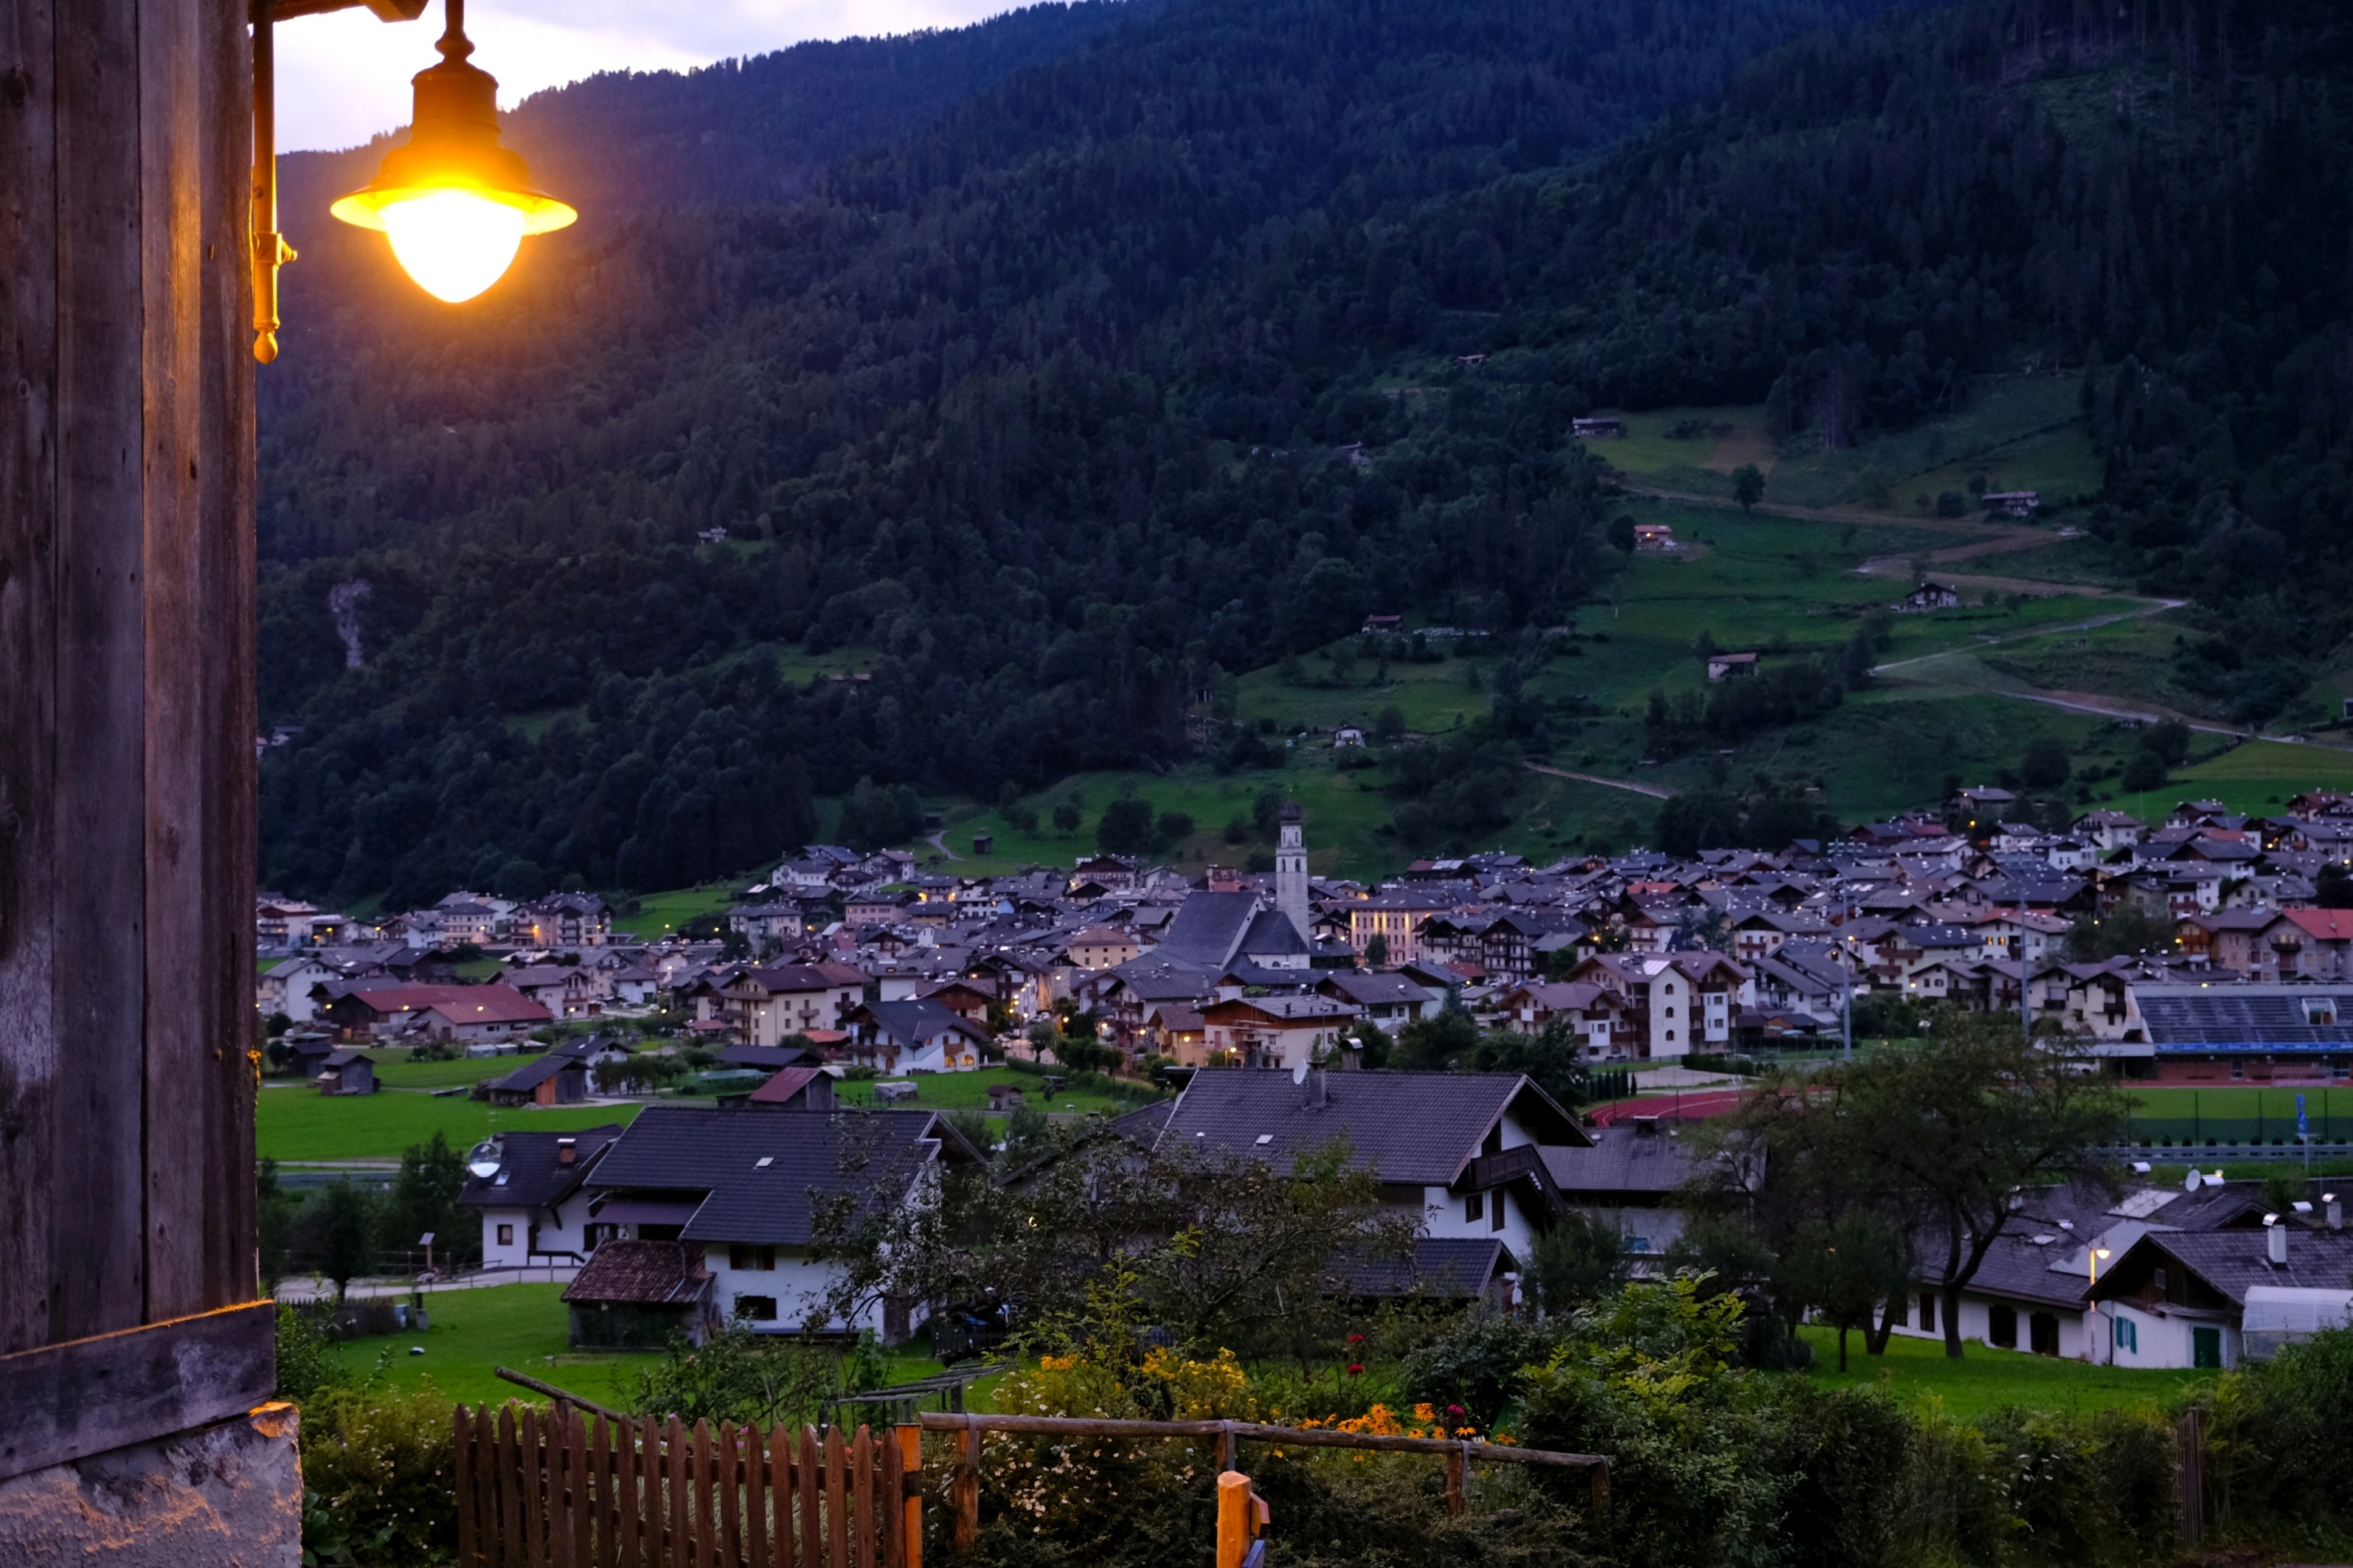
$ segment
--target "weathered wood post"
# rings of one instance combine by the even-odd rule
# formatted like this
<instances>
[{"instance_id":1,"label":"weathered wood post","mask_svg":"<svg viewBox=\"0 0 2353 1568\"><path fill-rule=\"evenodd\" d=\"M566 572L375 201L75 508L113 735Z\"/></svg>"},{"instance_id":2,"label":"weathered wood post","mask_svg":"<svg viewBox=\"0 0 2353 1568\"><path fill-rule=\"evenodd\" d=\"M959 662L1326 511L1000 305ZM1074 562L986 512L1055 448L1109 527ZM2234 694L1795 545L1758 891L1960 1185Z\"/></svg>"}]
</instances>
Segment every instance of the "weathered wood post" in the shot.
<instances>
[{"instance_id":1,"label":"weathered wood post","mask_svg":"<svg viewBox=\"0 0 2353 1568\"><path fill-rule=\"evenodd\" d=\"M978 1424L968 1415L957 1435L958 1449L957 1462L952 1483L955 1512L954 1537L958 1555L969 1554L976 1545L979 1496L979 1468L982 1436Z\"/></svg>"},{"instance_id":2,"label":"weathered wood post","mask_svg":"<svg viewBox=\"0 0 2353 1568\"><path fill-rule=\"evenodd\" d=\"M183 1565L293 1560L292 1411L249 1414L274 1391L274 1307L257 1300L252 1121L256 1080L251 964L255 809L253 366L247 331L250 60L242 5L223 0L0 0L0 1510L71 1552L109 1509L80 1510L85 1482L72 1462L105 1453L120 1495L147 1498L125 1528L147 1555Z\"/></svg>"},{"instance_id":3,"label":"weathered wood post","mask_svg":"<svg viewBox=\"0 0 2353 1568\"><path fill-rule=\"evenodd\" d=\"M1229 1468L1219 1474L1216 1550L1216 1568L1244 1568L1252 1563L1252 1547L1270 1517L1266 1503L1255 1495L1248 1477Z\"/></svg>"},{"instance_id":4,"label":"weathered wood post","mask_svg":"<svg viewBox=\"0 0 2353 1568\"><path fill-rule=\"evenodd\" d=\"M902 1536L904 1568L922 1568L923 1531L922 1515L923 1481L922 1464L922 1426L911 1422L895 1427L903 1488Z\"/></svg>"}]
</instances>

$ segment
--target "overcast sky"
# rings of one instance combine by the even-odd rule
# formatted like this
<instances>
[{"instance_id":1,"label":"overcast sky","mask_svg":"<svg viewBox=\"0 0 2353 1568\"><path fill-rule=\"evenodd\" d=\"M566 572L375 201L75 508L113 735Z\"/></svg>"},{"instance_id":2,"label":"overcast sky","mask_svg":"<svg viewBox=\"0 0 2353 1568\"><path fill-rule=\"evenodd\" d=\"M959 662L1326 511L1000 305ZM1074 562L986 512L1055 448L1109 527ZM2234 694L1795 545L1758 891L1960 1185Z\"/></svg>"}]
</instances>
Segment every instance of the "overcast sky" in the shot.
<instances>
[{"instance_id":1,"label":"overcast sky","mask_svg":"<svg viewBox=\"0 0 2353 1568\"><path fill-rule=\"evenodd\" d=\"M930 27L960 26L1014 7L1007 0L477 0L469 9L466 27L477 48L472 62L498 79L501 109L532 93L603 70L685 68L722 58L766 53L807 39L897 34ZM438 59L431 46L442 28L438 4L418 22L386 25L360 8L288 22L277 28L279 131L281 152L364 144L375 133L405 126L411 112L410 76Z\"/></svg>"}]
</instances>

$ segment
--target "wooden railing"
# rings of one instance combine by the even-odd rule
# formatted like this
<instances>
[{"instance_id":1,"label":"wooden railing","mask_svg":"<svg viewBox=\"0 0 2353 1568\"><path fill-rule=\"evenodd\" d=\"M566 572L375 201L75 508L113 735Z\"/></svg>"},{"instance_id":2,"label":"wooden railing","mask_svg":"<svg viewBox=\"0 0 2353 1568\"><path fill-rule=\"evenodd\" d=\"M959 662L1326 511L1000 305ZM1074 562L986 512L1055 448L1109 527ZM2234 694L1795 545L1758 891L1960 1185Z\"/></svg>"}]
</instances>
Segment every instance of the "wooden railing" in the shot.
<instances>
[{"instance_id":1,"label":"wooden railing","mask_svg":"<svg viewBox=\"0 0 2353 1568\"><path fill-rule=\"evenodd\" d=\"M690 1431L675 1418L588 1416L562 1402L547 1412L515 1405L454 1411L460 1568L921 1568L920 1428L910 1426L877 1437L862 1426L848 1439L838 1426L820 1438L816 1430L697 1422Z\"/></svg>"},{"instance_id":2,"label":"wooden railing","mask_svg":"<svg viewBox=\"0 0 2353 1568\"><path fill-rule=\"evenodd\" d=\"M1144 1439L1209 1439L1219 1472L1238 1471L1241 1443L1429 1454L1445 1462L1447 1508L1457 1517L1467 1511L1469 1467L1481 1462L1588 1470L1594 1514L1608 1511L1609 1470L1606 1458L1461 1440L1279 1426L1222 1420L1148 1421L927 1412L888 1431L743 1426L583 1412L561 1399L548 1411L515 1405L454 1411L460 1568L922 1568L923 1433L953 1435L958 1453L949 1481L954 1542L961 1555L977 1542L983 1435Z\"/></svg>"},{"instance_id":3,"label":"wooden railing","mask_svg":"<svg viewBox=\"0 0 2353 1568\"><path fill-rule=\"evenodd\" d=\"M1448 1511L1459 1518L1467 1509L1467 1475L1472 1463L1501 1463L1588 1470L1594 1515L1606 1513L1609 1504L1609 1462L1604 1457L1531 1449L1477 1441L1347 1432L1331 1428L1299 1428L1222 1420L1157 1421L924 1412L918 1415L919 1430L955 1434L958 1456L950 1488L955 1511L955 1540L960 1552L970 1549L977 1535L982 1435L990 1432L1054 1436L1164 1439L1208 1438L1215 1442L1218 1471L1239 1471L1240 1446L1244 1440L1295 1447L1327 1447L1431 1454L1446 1462Z\"/></svg>"}]
</instances>

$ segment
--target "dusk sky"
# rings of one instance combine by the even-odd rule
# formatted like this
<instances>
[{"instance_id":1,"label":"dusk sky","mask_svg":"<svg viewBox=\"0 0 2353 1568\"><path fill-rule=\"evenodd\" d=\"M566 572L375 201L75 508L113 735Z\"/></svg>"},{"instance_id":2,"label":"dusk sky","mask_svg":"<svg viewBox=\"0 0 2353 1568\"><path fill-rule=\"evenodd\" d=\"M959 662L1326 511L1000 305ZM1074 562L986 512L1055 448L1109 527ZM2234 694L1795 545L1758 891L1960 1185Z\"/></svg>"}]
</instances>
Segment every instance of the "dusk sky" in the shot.
<instances>
[{"instance_id":1,"label":"dusk sky","mask_svg":"<svg viewBox=\"0 0 2353 1568\"><path fill-rule=\"evenodd\" d=\"M510 108L528 94L605 70L685 68L732 57L762 54L808 39L895 34L932 27L960 26L1014 7L999 0L698 0L681 5L617 0L479 0L468 11L467 32L477 46L473 62L499 79L501 108ZM351 146L407 123L411 107L410 76L434 63L442 10L437 4L417 23L386 25L361 9L290 21L278 28L280 142L281 151Z\"/></svg>"}]
</instances>

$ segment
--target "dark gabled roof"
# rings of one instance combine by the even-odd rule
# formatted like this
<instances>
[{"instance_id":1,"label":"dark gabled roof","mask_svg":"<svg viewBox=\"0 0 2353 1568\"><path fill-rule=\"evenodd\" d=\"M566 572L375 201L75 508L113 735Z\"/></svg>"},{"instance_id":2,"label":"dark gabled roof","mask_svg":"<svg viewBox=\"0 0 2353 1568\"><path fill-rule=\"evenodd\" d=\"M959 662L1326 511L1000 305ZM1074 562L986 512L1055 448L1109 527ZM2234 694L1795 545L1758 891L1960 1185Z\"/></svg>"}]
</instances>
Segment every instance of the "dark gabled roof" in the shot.
<instances>
[{"instance_id":1,"label":"dark gabled roof","mask_svg":"<svg viewBox=\"0 0 2353 1568\"><path fill-rule=\"evenodd\" d=\"M892 1205L902 1200L923 1163L938 1157L979 1159L978 1153L935 1112L911 1110L777 1116L698 1108L648 1107L600 1161L588 1185L595 1191L704 1195L681 1234L689 1241L807 1246L812 1241L818 1205L846 1194L862 1204Z\"/></svg>"},{"instance_id":2,"label":"dark gabled roof","mask_svg":"<svg viewBox=\"0 0 2353 1568\"><path fill-rule=\"evenodd\" d=\"M1565 1202L1599 1201L1622 1194L1663 1194L1673 1191L1692 1175L1695 1160L1686 1141L1659 1133L1641 1133L1631 1127L1610 1127L1591 1129L1592 1148L1546 1146L1543 1159Z\"/></svg>"},{"instance_id":3,"label":"dark gabled roof","mask_svg":"<svg viewBox=\"0 0 2353 1568\"><path fill-rule=\"evenodd\" d=\"M860 1010L873 1020L880 1032L899 1042L912 1044L937 1037L943 1032L954 1032L986 1040L986 1033L959 1014L939 1003L923 999L867 1003Z\"/></svg>"},{"instance_id":4,"label":"dark gabled roof","mask_svg":"<svg viewBox=\"0 0 2353 1568\"><path fill-rule=\"evenodd\" d=\"M2275 1268L2267 1259L2268 1237L2263 1229L2151 1233L2142 1243L2170 1255L2237 1305L2243 1306L2248 1289L2255 1285L2343 1290L2353 1275L2353 1232L2293 1227L2287 1237L2287 1263Z\"/></svg>"},{"instance_id":5,"label":"dark gabled roof","mask_svg":"<svg viewBox=\"0 0 2353 1568\"><path fill-rule=\"evenodd\" d=\"M1173 1098L1156 1101L1115 1117L1110 1124L1113 1131L1130 1142L1148 1150L1153 1146L1166 1126L1176 1102Z\"/></svg>"},{"instance_id":6,"label":"dark gabled roof","mask_svg":"<svg viewBox=\"0 0 2353 1568\"><path fill-rule=\"evenodd\" d=\"M1233 958L1259 907L1259 895L1250 892L1195 892L1188 894L1155 952L1160 957L1212 968L1221 967Z\"/></svg>"},{"instance_id":7,"label":"dark gabled roof","mask_svg":"<svg viewBox=\"0 0 2353 1568\"><path fill-rule=\"evenodd\" d=\"M1124 987L1143 1001L1189 1001L1208 995L1215 986L1219 966L1205 966L1163 957L1163 949L1155 948L1109 971Z\"/></svg>"},{"instance_id":8,"label":"dark gabled roof","mask_svg":"<svg viewBox=\"0 0 2353 1568\"><path fill-rule=\"evenodd\" d=\"M576 1189L624 1129L617 1123L569 1132L540 1131L506 1131L497 1135L503 1159L500 1170L489 1178L469 1175L458 1199L459 1205L475 1207L549 1208ZM559 1163L559 1142L573 1139L576 1156L570 1166Z\"/></svg>"},{"instance_id":9,"label":"dark gabled roof","mask_svg":"<svg viewBox=\"0 0 2353 1568\"><path fill-rule=\"evenodd\" d=\"M586 1063L576 1057L551 1050L525 1060L521 1066L488 1084L490 1091L528 1092L566 1070L586 1073Z\"/></svg>"},{"instance_id":10,"label":"dark gabled roof","mask_svg":"<svg viewBox=\"0 0 2353 1568\"><path fill-rule=\"evenodd\" d=\"M802 1093L817 1079L826 1076L822 1068L811 1066L799 1066L779 1069L767 1080L751 1092L747 1099L753 1104L786 1104Z\"/></svg>"},{"instance_id":11,"label":"dark gabled roof","mask_svg":"<svg viewBox=\"0 0 2353 1568\"><path fill-rule=\"evenodd\" d=\"M1198 1070L1176 1102L1162 1137L1162 1148L1176 1142L1204 1150L1256 1154L1284 1164L1345 1137L1359 1166L1369 1167L1380 1182L1445 1186L1456 1183L1508 1108L1516 1110L1541 1143L1582 1143L1589 1141L1571 1115L1522 1075L1430 1072L1340 1071L1324 1074L1324 1104L1313 1105L1312 1085L1295 1083L1288 1073L1237 1068Z\"/></svg>"},{"instance_id":12,"label":"dark gabled roof","mask_svg":"<svg viewBox=\"0 0 2353 1568\"><path fill-rule=\"evenodd\" d=\"M1515 1260L1501 1240L1489 1238L1426 1238L1416 1240L1409 1258L1392 1257L1356 1262L1342 1262L1335 1267L1346 1294L1362 1298L1391 1298L1419 1293L1438 1299L1466 1300L1484 1294L1499 1274L1516 1268Z\"/></svg>"},{"instance_id":13,"label":"dark gabled roof","mask_svg":"<svg viewBox=\"0 0 2353 1568\"><path fill-rule=\"evenodd\" d=\"M1269 909L1261 911L1252 919L1239 943L1236 952L1252 957L1305 955L1312 951L1305 938L1288 915L1278 910Z\"/></svg>"},{"instance_id":14,"label":"dark gabled roof","mask_svg":"<svg viewBox=\"0 0 2353 1568\"><path fill-rule=\"evenodd\" d=\"M738 1045L729 1047L721 1053L721 1060L730 1066L775 1071L817 1062L819 1058L813 1053L798 1047Z\"/></svg>"},{"instance_id":15,"label":"dark gabled roof","mask_svg":"<svg viewBox=\"0 0 2353 1568\"><path fill-rule=\"evenodd\" d=\"M646 1240L608 1240L596 1249L572 1283L561 1294L564 1301L650 1306L691 1305L713 1278L702 1265L700 1247L675 1241Z\"/></svg>"},{"instance_id":16,"label":"dark gabled roof","mask_svg":"<svg viewBox=\"0 0 2353 1568\"><path fill-rule=\"evenodd\" d=\"M1326 971L1318 974L1318 987L1337 991L1344 998L1361 1006L1398 1004L1425 1004L1436 999L1427 988L1399 973L1345 971Z\"/></svg>"}]
</instances>

